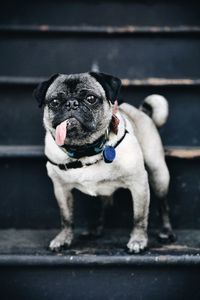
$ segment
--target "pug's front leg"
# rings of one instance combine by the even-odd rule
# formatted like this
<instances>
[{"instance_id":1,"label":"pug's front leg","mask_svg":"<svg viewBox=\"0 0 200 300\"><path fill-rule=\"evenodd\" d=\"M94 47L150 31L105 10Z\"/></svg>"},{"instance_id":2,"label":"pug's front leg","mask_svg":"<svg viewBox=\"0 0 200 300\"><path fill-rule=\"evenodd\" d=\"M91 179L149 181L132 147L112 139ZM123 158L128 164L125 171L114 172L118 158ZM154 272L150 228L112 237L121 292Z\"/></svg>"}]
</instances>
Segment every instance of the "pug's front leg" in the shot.
<instances>
[{"instance_id":1,"label":"pug's front leg","mask_svg":"<svg viewBox=\"0 0 200 300\"><path fill-rule=\"evenodd\" d=\"M58 204L60 210L61 220L62 229L60 233L50 242L49 248L53 251L58 251L64 246L70 246L73 238L73 196L70 190L68 190L56 179L52 179L54 187L54 191Z\"/></svg>"},{"instance_id":2,"label":"pug's front leg","mask_svg":"<svg viewBox=\"0 0 200 300\"><path fill-rule=\"evenodd\" d=\"M150 195L149 188L148 179L146 171L145 170L143 176L138 176L133 182L129 189L130 189L132 195L133 205L134 218L133 220L134 226L130 236L130 239L127 245L128 251L130 253L138 253L145 249L147 247L148 239L147 233L148 219L149 209Z\"/></svg>"}]
</instances>

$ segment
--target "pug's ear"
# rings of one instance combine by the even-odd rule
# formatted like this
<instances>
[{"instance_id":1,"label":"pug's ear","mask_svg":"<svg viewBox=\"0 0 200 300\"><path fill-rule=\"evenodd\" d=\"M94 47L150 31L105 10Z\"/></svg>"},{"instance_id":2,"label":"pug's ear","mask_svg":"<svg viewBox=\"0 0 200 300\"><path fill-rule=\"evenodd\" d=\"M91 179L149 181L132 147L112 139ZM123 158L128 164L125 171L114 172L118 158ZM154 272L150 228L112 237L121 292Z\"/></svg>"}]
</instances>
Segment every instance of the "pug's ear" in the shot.
<instances>
[{"instance_id":1,"label":"pug's ear","mask_svg":"<svg viewBox=\"0 0 200 300\"><path fill-rule=\"evenodd\" d=\"M36 100L37 100L38 104L39 107L41 108L43 106L47 90L49 87L53 82L59 75L60 74L55 74L53 75L47 80L39 84L33 92L33 95Z\"/></svg>"},{"instance_id":2,"label":"pug's ear","mask_svg":"<svg viewBox=\"0 0 200 300\"><path fill-rule=\"evenodd\" d=\"M105 91L107 99L111 101L111 102L113 105L116 99L117 101L117 97L121 86L121 80L118 78L111 75L106 74L98 72L90 72L89 74L93 77L101 84Z\"/></svg>"}]
</instances>

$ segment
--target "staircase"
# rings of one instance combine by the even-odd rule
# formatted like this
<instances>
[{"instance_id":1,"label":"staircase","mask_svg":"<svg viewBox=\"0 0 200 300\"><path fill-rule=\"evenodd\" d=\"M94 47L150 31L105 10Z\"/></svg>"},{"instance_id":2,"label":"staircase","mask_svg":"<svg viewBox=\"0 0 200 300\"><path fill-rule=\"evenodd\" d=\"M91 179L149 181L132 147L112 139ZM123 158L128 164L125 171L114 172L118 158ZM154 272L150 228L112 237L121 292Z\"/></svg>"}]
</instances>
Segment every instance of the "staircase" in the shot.
<instances>
[{"instance_id":1,"label":"staircase","mask_svg":"<svg viewBox=\"0 0 200 300\"><path fill-rule=\"evenodd\" d=\"M200 122L199 114L200 75L200 6L197 1L164 1L160 0L124 1L120 0L106 1L14 1L9 0L0 7L0 96L1 102L0 117L1 123L0 138L1 142L0 151L1 196L0 209L0 299L68 299L142 299L155 300L200 299L199 281L200 265ZM73 247L58 254L52 254L48 249L48 243L59 230L59 214L51 183L46 173L43 151L44 131L42 127L42 114L32 96L32 92L37 83L55 73L80 73L91 69L93 64L98 65L101 71L113 74L121 78L123 83L121 95L124 100L136 106L150 93L160 93L169 100L170 114L168 122L160 131L165 147L167 161L171 175L169 199L171 210L171 217L178 239L175 244L161 246L154 236L159 226L156 201L152 195L149 231L150 247L143 255L128 255L124 250L131 227L131 204L129 192L120 189L115 196L114 206L109 208L106 217L106 228L104 237L91 241L80 241L79 234L87 225L86 221L94 219L98 213L99 203L76 190L75 214L76 236Z\"/></svg>"}]
</instances>

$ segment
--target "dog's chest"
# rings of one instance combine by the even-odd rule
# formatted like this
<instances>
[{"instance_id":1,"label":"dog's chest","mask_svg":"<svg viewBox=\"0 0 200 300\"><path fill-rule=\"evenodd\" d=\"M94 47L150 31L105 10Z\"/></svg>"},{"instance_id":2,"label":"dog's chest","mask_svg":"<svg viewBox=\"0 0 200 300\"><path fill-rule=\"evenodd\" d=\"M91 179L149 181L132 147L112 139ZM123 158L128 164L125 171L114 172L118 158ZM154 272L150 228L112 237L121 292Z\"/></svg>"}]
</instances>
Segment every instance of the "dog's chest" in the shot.
<instances>
[{"instance_id":1,"label":"dog's chest","mask_svg":"<svg viewBox=\"0 0 200 300\"><path fill-rule=\"evenodd\" d=\"M76 169L72 169L65 171L58 170L54 168L54 172L56 172L59 180L59 177L62 181L72 189L75 188L83 192L92 196L105 195L110 195L118 188L124 186L123 175L116 171L116 167L113 165L102 163L104 164L95 165L87 167L84 167Z\"/></svg>"},{"instance_id":2,"label":"dog's chest","mask_svg":"<svg viewBox=\"0 0 200 300\"><path fill-rule=\"evenodd\" d=\"M75 184L75 188L76 188L82 192L92 196L99 196L101 195L108 196L114 193L114 192L118 187L119 189L119 182L115 181L110 181L92 182L86 182L86 181L82 183L77 183Z\"/></svg>"}]
</instances>

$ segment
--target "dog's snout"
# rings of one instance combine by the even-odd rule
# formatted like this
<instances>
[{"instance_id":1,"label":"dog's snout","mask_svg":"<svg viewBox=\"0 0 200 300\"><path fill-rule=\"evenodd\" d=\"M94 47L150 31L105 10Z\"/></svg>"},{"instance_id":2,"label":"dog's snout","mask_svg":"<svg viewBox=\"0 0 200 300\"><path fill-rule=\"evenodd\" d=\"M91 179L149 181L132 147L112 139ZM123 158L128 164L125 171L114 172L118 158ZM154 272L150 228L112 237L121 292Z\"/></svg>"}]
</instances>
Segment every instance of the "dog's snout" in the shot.
<instances>
[{"instance_id":1,"label":"dog's snout","mask_svg":"<svg viewBox=\"0 0 200 300\"><path fill-rule=\"evenodd\" d=\"M79 103L77 99L69 99L66 103L67 110L71 110L71 109L75 110L79 107Z\"/></svg>"}]
</instances>

